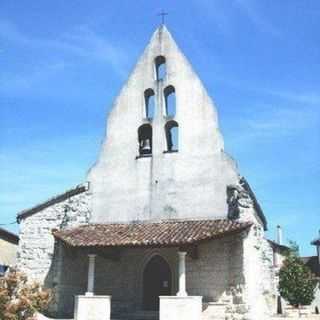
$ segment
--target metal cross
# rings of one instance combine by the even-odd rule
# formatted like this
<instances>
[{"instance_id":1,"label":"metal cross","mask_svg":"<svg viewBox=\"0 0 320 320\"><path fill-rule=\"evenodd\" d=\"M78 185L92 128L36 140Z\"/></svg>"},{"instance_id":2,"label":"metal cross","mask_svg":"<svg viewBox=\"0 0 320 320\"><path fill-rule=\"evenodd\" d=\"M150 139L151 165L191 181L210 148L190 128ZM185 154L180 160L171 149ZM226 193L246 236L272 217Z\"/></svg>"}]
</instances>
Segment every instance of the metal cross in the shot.
<instances>
[{"instance_id":1,"label":"metal cross","mask_svg":"<svg viewBox=\"0 0 320 320\"><path fill-rule=\"evenodd\" d=\"M161 16L162 24L164 24L165 20L165 16L169 14L168 13L163 11L163 10L157 15L160 16Z\"/></svg>"}]
</instances>

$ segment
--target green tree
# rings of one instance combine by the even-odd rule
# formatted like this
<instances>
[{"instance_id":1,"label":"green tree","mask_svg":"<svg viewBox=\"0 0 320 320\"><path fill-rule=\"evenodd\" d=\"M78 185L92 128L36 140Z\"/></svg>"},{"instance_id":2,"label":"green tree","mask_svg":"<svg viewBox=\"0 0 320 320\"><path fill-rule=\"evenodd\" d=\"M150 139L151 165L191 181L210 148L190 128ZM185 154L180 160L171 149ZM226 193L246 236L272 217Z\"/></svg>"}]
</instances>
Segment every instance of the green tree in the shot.
<instances>
[{"instance_id":1,"label":"green tree","mask_svg":"<svg viewBox=\"0 0 320 320\"><path fill-rule=\"evenodd\" d=\"M298 308L302 305L310 305L314 298L314 293L316 285L316 281L314 279L310 270L297 255L297 251L291 250L287 256L280 270L279 275L279 291L281 296L285 299L293 306Z\"/></svg>"}]
</instances>

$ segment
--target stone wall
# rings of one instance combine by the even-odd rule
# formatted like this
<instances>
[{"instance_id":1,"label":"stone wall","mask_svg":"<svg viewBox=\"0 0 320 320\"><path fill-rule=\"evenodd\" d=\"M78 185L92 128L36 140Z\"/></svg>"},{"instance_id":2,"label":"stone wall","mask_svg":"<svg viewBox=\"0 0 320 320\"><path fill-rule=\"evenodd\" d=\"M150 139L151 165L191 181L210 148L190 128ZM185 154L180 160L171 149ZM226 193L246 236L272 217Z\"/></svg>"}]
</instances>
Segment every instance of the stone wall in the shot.
<instances>
[{"instance_id":1,"label":"stone wall","mask_svg":"<svg viewBox=\"0 0 320 320\"><path fill-rule=\"evenodd\" d=\"M257 225L263 226L264 230L267 230L267 221L261 208L250 186L244 177L241 177L237 184L228 185L226 189L227 196L228 210L228 218L243 221L249 221Z\"/></svg>"},{"instance_id":2,"label":"stone wall","mask_svg":"<svg viewBox=\"0 0 320 320\"><path fill-rule=\"evenodd\" d=\"M273 263L273 251L269 243L264 237L264 233L260 225L254 225L250 230L250 232L244 237L243 244L243 262L244 268L243 273L245 280L245 285L243 289L243 299L247 306L247 313L243 319L257 320L256 319L262 320L269 319L271 315L275 314L276 310L276 296L277 291Z\"/></svg>"},{"instance_id":3,"label":"stone wall","mask_svg":"<svg viewBox=\"0 0 320 320\"><path fill-rule=\"evenodd\" d=\"M320 311L320 279L316 287L315 292L315 297L311 305L311 308L313 312L316 312L316 307L319 313Z\"/></svg>"},{"instance_id":4,"label":"stone wall","mask_svg":"<svg viewBox=\"0 0 320 320\"><path fill-rule=\"evenodd\" d=\"M56 203L25 218L21 219L20 224L20 231L19 236L20 238L17 263L18 269L26 273L31 278L44 283L52 266L52 261L54 258L54 238L51 233L52 229L56 229L69 228L88 223L90 216L90 193L87 191Z\"/></svg>"},{"instance_id":5,"label":"stone wall","mask_svg":"<svg viewBox=\"0 0 320 320\"><path fill-rule=\"evenodd\" d=\"M187 271L187 287L189 295L202 295L204 302L230 302L231 296L230 288L235 287L243 283L244 280L242 274L243 267L242 262L242 240L240 236L230 236L217 240L208 242L200 245L198 249L199 259L193 260L188 256L186 269Z\"/></svg>"},{"instance_id":6,"label":"stone wall","mask_svg":"<svg viewBox=\"0 0 320 320\"><path fill-rule=\"evenodd\" d=\"M240 319L260 320L269 319L270 316L276 313L277 299L277 288L276 269L274 265L275 256L272 248L269 242L265 239L264 230L266 227L266 221L261 209L252 191L243 177L238 185L229 185L227 191L228 195L229 213L229 219L237 219L241 221L250 221L253 225L248 232L243 232L243 244L241 248L241 253L237 251L237 255L242 254L242 260L243 270L241 271L242 279L240 286L231 288L233 300L238 302L229 305L227 309L227 319L234 320L232 319L242 320ZM280 261L280 257L276 257Z\"/></svg>"}]
</instances>

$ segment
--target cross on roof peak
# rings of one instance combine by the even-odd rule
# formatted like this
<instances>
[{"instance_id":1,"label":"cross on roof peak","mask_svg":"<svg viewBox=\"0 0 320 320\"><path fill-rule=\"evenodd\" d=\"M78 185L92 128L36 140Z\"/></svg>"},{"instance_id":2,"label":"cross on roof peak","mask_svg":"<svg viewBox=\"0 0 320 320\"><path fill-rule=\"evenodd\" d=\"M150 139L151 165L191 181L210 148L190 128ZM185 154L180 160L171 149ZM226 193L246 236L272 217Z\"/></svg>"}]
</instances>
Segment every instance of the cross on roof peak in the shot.
<instances>
[{"instance_id":1,"label":"cross on roof peak","mask_svg":"<svg viewBox=\"0 0 320 320\"><path fill-rule=\"evenodd\" d=\"M161 16L161 20L162 26L165 22L165 16L166 16L169 14L163 10L157 15L160 16Z\"/></svg>"}]
</instances>

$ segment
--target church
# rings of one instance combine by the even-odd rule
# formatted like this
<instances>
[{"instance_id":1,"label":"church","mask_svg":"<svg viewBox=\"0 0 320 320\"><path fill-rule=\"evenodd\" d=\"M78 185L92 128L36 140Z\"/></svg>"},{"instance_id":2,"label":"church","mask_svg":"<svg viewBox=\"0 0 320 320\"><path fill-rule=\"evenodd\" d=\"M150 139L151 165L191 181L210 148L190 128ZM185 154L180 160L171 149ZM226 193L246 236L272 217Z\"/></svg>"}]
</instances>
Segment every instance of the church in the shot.
<instances>
[{"instance_id":1,"label":"church","mask_svg":"<svg viewBox=\"0 0 320 320\"><path fill-rule=\"evenodd\" d=\"M106 124L106 133L97 161L89 171L85 182L17 215L20 226L20 240L18 254L18 268L30 277L53 289L55 298L48 312L53 318L98 319L220 320L225 319L265 320L276 312L277 295L274 254L277 244L266 240L267 220L248 182L238 171L236 163L224 150L224 142L219 127L216 107L191 65L179 48L165 25L160 25L156 30L125 84L114 102Z\"/></svg>"}]
</instances>

